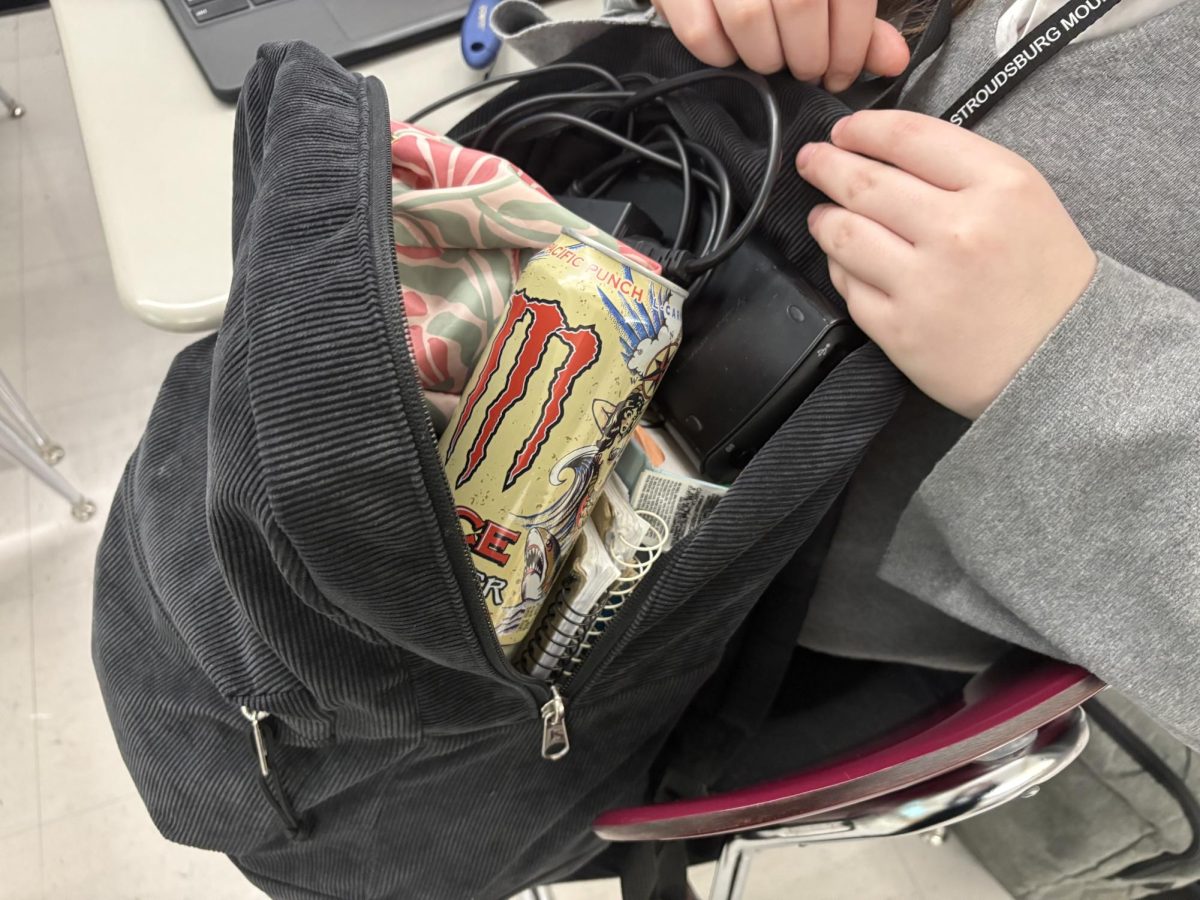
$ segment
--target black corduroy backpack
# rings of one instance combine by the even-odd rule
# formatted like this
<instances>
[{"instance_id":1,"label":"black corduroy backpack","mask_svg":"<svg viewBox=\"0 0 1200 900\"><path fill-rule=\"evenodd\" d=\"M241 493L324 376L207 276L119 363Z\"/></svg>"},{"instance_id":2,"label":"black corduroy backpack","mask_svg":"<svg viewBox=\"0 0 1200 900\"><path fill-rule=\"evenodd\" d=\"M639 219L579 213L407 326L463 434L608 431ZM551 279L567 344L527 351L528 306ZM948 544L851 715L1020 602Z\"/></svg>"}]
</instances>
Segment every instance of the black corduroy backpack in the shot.
<instances>
[{"instance_id":1,"label":"black corduroy backpack","mask_svg":"<svg viewBox=\"0 0 1200 900\"><path fill-rule=\"evenodd\" d=\"M870 343L843 360L748 465L709 518L656 564L580 669L560 689L571 752L554 762L541 754L546 719L558 716L548 686L513 670L499 651L456 518L416 376L393 263L389 102L379 82L353 75L304 43L264 46L241 94L235 137L234 275L222 328L181 353L170 370L113 505L98 559L92 648L101 686L123 757L158 828L171 840L227 853L251 881L275 898L494 900L571 875L605 849L589 826L600 811L661 796L664 770L677 790L701 789L721 771L707 752L667 760L662 750L706 682L713 697L738 684L745 658L769 658L756 637L798 627L810 566L798 555L901 398L906 382ZM743 203L764 163L751 123L716 85L672 101L682 127L720 153ZM761 227L793 267L835 297L803 219L819 196L796 179L784 179ZM788 127L785 154L826 135L849 107L819 89L781 79L777 89ZM663 30L634 48L605 36L578 51L579 59L667 76L698 65ZM718 702L692 718L704 739L670 746L709 746L725 754L754 729L757 711L729 719ZM782 674L777 662L753 669L753 696L763 715ZM518 145L516 160L554 189L554 166ZM392 103L404 107L403 85L393 85Z\"/></svg>"}]
</instances>

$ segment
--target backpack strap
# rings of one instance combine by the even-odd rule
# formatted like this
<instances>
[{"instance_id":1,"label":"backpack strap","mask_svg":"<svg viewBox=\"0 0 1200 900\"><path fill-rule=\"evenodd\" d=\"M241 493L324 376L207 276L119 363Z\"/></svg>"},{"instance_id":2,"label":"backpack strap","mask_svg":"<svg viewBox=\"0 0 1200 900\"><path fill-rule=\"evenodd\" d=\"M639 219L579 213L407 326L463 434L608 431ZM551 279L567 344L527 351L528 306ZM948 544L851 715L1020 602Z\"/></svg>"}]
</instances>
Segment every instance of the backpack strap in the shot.
<instances>
[{"instance_id":1,"label":"backpack strap","mask_svg":"<svg viewBox=\"0 0 1200 900\"><path fill-rule=\"evenodd\" d=\"M760 730L769 715L790 666L823 562L831 545L843 504L843 490L801 548L779 573L749 615L727 650L720 668L701 690L680 723L660 785L658 801L704 795L711 791L730 763Z\"/></svg>"},{"instance_id":2,"label":"backpack strap","mask_svg":"<svg viewBox=\"0 0 1200 900\"><path fill-rule=\"evenodd\" d=\"M621 860L620 881L623 900L696 900L687 879L688 857L686 841L666 841L662 842L641 842L629 846Z\"/></svg>"},{"instance_id":3,"label":"backpack strap","mask_svg":"<svg viewBox=\"0 0 1200 900\"><path fill-rule=\"evenodd\" d=\"M819 573L840 517L845 490L841 490L805 543L775 578L728 647L720 666L694 699L680 723L664 756L666 763L655 798L656 802L708 794L733 760L756 735L768 717L789 668ZM630 846L620 860L622 897L626 900L692 900L693 895L687 881L688 847L687 841L641 842ZM836 480L842 486L849 477L848 472Z\"/></svg>"}]
</instances>

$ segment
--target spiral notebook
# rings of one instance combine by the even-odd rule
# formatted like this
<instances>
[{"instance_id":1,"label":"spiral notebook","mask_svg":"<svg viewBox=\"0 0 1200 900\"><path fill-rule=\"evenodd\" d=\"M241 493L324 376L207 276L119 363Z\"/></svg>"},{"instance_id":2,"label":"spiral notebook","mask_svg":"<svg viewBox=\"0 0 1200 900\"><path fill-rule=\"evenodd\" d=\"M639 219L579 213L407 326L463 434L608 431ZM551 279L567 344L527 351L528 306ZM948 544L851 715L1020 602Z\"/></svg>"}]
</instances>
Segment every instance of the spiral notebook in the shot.
<instances>
[{"instance_id":1,"label":"spiral notebook","mask_svg":"<svg viewBox=\"0 0 1200 900\"><path fill-rule=\"evenodd\" d=\"M681 454L669 444L669 436L659 430L640 428L639 440L630 444L605 491L572 552L572 559L549 607L521 659L526 672L548 681L569 675L577 668L651 568L671 545L695 528L709 515L728 488L692 477ZM604 519L605 505L622 507L620 526ZM639 529L630 523L629 515L636 515L644 526Z\"/></svg>"}]
</instances>

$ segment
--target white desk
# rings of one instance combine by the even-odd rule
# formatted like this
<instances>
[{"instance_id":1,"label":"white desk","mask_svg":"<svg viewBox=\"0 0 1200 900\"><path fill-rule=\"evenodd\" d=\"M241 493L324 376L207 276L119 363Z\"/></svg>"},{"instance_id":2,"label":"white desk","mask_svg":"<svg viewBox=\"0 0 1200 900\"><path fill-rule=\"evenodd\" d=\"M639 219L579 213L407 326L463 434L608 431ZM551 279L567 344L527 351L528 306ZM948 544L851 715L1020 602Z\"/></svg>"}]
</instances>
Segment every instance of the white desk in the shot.
<instances>
[{"instance_id":1,"label":"white desk","mask_svg":"<svg viewBox=\"0 0 1200 900\"><path fill-rule=\"evenodd\" d=\"M54 0L53 9L74 94L83 138L119 296L132 313L157 327L195 331L212 329L219 322L231 276L231 172L234 107L214 98L160 0ZM354 67L379 78L388 89L394 119L481 78L462 62L456 35ZM551 8L556 16L597 14L599 0L564 0ZM445 129L472 108L466 101L427 119L423 124ZM496 71L512 71L524 67L524 60L505 50Z\"/></svg>"}]
</instances>

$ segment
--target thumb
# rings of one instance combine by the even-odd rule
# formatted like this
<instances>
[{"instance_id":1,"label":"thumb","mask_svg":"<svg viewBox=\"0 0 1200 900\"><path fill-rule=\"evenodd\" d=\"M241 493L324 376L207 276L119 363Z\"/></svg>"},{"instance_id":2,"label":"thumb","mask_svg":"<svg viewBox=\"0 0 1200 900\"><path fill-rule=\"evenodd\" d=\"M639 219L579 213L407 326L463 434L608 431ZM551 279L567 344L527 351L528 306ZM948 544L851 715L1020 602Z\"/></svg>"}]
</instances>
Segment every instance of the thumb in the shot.
<instances>
[{"instance_id":1,"label":"thumb","mask_svg":"<svg viewBox=\"0 0 1200 900\"><path fill-rule=\"evenodd\" d=\"M873 24L873 28L863 68L872 74L889 77L901 74L908 64L910 57L908 45L904 38L894 26L877 18Z\"/></svg>"}]
</instances>

